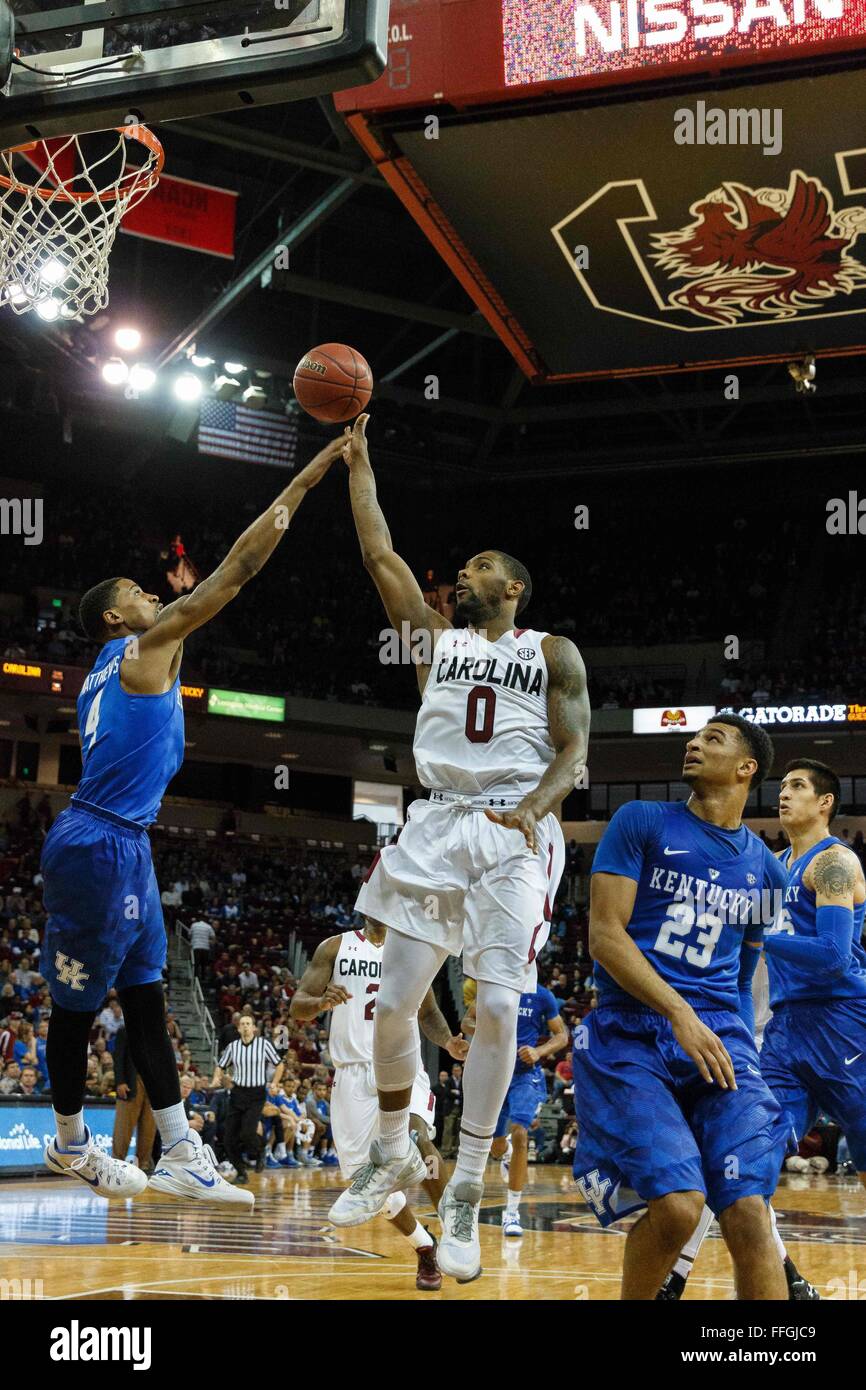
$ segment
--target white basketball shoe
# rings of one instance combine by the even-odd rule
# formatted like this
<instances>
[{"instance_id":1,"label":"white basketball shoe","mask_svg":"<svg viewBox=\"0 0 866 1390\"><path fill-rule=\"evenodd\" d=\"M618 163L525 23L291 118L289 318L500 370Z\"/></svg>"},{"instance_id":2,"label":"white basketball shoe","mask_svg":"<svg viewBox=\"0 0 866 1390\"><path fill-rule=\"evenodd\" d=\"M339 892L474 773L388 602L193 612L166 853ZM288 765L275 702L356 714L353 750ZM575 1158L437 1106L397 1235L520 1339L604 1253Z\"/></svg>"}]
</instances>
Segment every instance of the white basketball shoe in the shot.
<instances>
[{"instance_id":1,"label":"white basketball shoe","mask_svg":"<svg viewBox=\"0 0 866 1390\"><path fill-rule=\"evenodd\" d=\"M454 1186L450 1183L446 1186L438 1210L442 1226L438 1255L441 1271L462 1283L467 1283L479 1277L482 1272L478 1223L478 1218L483 1189L482 1183L464 1182Z\"/></svg>"},{"instance_id":2,"label":"white basketball shoe","mask_svg":"<svg viewBox=\"0 0 866 1390\"><path fill-rule=\"evenodd\" d=\"M212 1148L202 1144L200 1136L191 1129L185 1139L177 1141L164 1151L148 1185L150 1189L169 1196L236 1205L252 1209L255 1201L254 1195L227 1182L217 1169Z\"/></svg>"},{"instance_id":3,"label":"white basketball shoe","mask_svg":"<svg viewBox=\"0 0 866 1390\"><path fill-rule=\"evenodd\" d=\"M138 1167L117 1159L102 1150L93 1142L90 1130L86 1128L86 1137L83 1143L70 1145L67 1150L59 1150L56 1136L49 1141L45 1148L44 1161L49 1170L60 1175L75 1177L82 1181L96 1194L110 1200L123 1200L139 1195L148 1185L147 1175Z\"/></svg>"},{"instance_id":4,"label":"white basketball shoe","mask_svg":"<svg viewBox=\"0 0 866 1390\"><path fill-rule=\"evenodd\" d=\"M363 1224L381 1212L392 1192L405 1189L424 1181L428 1176L426 1164L414 1142L410 1140L408 1153L396 1159L387 1159L382 1155L378 1140L374 1140L371 1145L368 1161L358 1173L351 1184L340 1196L330 1209L328 1219L336 1226L353 1226Z\"/></svg>"}]
</instances>

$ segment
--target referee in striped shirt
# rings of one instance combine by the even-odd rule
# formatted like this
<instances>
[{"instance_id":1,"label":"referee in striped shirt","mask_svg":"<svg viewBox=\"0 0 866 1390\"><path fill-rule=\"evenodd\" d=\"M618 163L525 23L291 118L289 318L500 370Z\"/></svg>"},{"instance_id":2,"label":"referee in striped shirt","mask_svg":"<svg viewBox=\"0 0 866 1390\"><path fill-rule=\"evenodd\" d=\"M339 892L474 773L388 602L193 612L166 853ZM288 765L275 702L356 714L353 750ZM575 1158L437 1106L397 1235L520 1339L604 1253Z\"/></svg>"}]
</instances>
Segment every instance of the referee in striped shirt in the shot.
<instances>
[{"instance_id":1,"label":"referee in striped shirt","mask_svg":"<svg viewBox=\"0 0 866 1390\"><path fill-rule=\"evenodd\" d=\"M272 1083L280 1085L284 1065L270 1041L258 1035L254 1018L243 1014L238 1023L239 1037L229 1043L220 1056L213 1080L214 1088L222 1084L222 1073L231 1066L233 1084L230 1096L224 1143L229 1159L237 1171L237 1183L248 1183L244 1153L255 1152L257 1156L256 1169L262 1171L262 1142L257 1130L266 1094L267 1070L269 1065L276 1066Z\"/></svg>"}]
</instances>

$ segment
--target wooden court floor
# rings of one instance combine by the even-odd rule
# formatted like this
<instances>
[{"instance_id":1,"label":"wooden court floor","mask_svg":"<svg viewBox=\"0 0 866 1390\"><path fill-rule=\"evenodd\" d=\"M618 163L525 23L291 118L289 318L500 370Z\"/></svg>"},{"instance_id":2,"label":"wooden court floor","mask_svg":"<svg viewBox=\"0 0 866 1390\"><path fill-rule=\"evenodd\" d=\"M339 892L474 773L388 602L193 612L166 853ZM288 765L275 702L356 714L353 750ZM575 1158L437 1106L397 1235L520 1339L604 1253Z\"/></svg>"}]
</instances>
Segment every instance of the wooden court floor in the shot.
<instances>
[{"instance_id":1,"label":"wooden court floor","mask_svg":"<svg viewBox=\"0 0 866 1390\"><path fill-rule=\"evenodd\" d=\"M577 1193L568 1168L532 1168L522 1210L526 1234L522 1240L506 1240L499 1231L504 1192L496 1165L490 1164L482 1214L483 1278L465 1287L445 1278L441 1293L418 1293L414 1286L415 1259L405 1242L380 1218L365 1226L338 1232L327 1224L326 1213L341 1185L331 1170L266 1172L250 1179L258 1201L252 1213L145 1196L123 1205L106 1203L70 1180L48 1178L0 1181L0 1279L29 1279L31 1295L60 1300L136 1299L428 1300L609 1300L617 1297L624 1230L602 1232ZM795 1262L827 1298L866 1299L866 1193L855 1178L785 1175L775 1198L779 1227ZM733 1298L730 1262L721 1240L713 1235L704 1245L685 1295L691 1299L721 1301Z\"/></svg>"}]
</instances>

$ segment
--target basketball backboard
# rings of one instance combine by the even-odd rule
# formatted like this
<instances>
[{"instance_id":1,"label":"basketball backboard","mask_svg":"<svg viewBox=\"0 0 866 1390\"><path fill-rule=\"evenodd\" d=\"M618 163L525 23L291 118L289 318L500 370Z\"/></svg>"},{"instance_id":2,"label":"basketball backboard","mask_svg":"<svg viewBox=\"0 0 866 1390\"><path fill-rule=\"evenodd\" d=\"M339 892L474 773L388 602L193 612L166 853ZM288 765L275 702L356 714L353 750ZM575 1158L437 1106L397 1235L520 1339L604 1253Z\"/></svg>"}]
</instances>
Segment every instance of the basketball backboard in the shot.
<instances>
[{"instance_id":1,"label":"basketball backboard","mask_svg":"<svg viewBox=\"0 0 866 1390\"><path fill-rule=\"evenodd\" d=\"M5 87L0 90L0 146L7 147L29 140L121 126L130 114L146 124L310 97L372 80L383 71L387 52L388 0L108 0L93 0L60 8L57 0L4 0L13 13L16 59Z\"/></svg>"}]
</instances>

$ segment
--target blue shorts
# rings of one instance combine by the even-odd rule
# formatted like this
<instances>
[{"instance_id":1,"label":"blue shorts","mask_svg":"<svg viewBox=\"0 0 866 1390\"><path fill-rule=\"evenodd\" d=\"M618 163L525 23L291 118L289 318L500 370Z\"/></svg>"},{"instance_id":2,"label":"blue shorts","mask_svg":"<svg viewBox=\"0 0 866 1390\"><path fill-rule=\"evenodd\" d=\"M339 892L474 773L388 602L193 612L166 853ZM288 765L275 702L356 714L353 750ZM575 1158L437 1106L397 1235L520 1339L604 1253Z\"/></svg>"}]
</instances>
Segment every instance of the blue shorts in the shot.
<instances>
[{"instance_id":1,"label":"blue shorts","mask_svg":"<svg viewBox=\"0 0 866 1390\"><path fill-rule=\"evenodd\" d=\"M583 1196L603 1226L671 1192L700 1191L716 1215L746 1195L773 1195L786 1150L790 1124L761 1074L754 1040L736 1012L698 1010L701 1021L720 1037L733 1061L738 1090L729 1092L702 1080L696 1066L677 1044L669 1022L650 1009L601 1006L587 1016L573 1060L578 1139L573 1171Z\"/></svg>"},{"instance_id":2,"label":"blue shorts","mask_svg":"<svg viewBox=\"0 0 866 1390\"><path fill-rule=\"evenodd\" d=\"M45 840L41 858L44 904L48 914L41 964L53 1001L65 1008L84 1012L97 1010L111 987L119 989L160 980L166 957L166 937L161 902L152 863L150 839L145 829L117 818L69 807L56 818Z\"/></svg>"},{"instance_id":3,"label":"blue shorts","mask_svg":"<svg viewBox=\"0 0 866 1390\"><path fill-rule=\"evenodd\" d=\"M866 1172L866 1000L848 999L819 1004L791 1003L777 1010L765 1031L760 1060L763 1077L787 1113L799 1141L812 1129L819 1111L825 1112L840 1126L846 1137L857 1172Z\"/></svg>"},{"instance_id":4,"label":"blue shorts","mask_svg":"<svg viewBox=\"0 0 866 1390\"><path fill-rule=\"evenodd\" d=\"M498 1119L494 1137L501 1138L509 1133L511 1125L516 1124L529 1129L541 1106L547 1099L547 1089L544 1075L540 1068L534 1067L524 1072L515 1074L511 1082Z\"/></svg>"}]
</instances>

